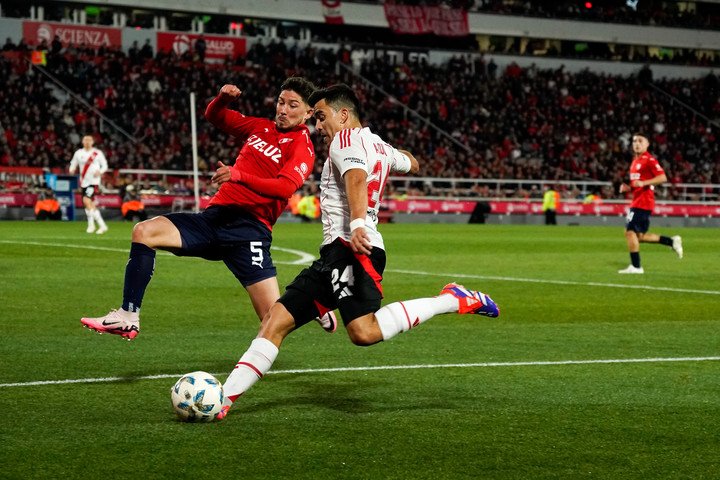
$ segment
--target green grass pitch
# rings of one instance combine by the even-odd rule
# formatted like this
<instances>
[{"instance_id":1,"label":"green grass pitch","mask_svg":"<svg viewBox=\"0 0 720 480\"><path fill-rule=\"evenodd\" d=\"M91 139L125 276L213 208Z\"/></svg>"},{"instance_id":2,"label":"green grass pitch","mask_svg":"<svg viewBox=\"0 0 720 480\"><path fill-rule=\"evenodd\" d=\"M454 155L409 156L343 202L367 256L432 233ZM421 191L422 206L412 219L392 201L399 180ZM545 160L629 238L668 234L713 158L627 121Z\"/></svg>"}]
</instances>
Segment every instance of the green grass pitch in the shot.
<instances>
[{"instance_id":1,"label":"green grass pitch","mask_svg":"<svg viewBox=\"0 0 720 480\"><path fill-rule=\"evenodd\" d=\"M83 223L0 222L0 462L0 478L478 479L601 478L720 478L720 236L716 229L679 229L687 255L680 261L667 246L642 245L643 277L616 274L628 261L622 228L471 225L383 225L389 259L384 278L385 302L435 295L445 283L455 280L490 294L502 308L500 319L453 315L440 316L391 341L367 348L352 346L343 328L330 336L314 323L289 336L271 373L238 401L225 422L189 425L176 421L169 405L169 389L183 372L207 370L223 381L258 329L246 294L223 264L159 253L143 307L141 333L133 343L80 328L79 317L100 315L120 305L131 224L112 223L106 236L87 235ZM320 225L279 224L274 231L274 246L316 254L321 236ZM301 268L296 253L274 250L281 285L286 285ZM77 383L24 384L30 382L80 379Z\"/></svg>"}]
</instances>

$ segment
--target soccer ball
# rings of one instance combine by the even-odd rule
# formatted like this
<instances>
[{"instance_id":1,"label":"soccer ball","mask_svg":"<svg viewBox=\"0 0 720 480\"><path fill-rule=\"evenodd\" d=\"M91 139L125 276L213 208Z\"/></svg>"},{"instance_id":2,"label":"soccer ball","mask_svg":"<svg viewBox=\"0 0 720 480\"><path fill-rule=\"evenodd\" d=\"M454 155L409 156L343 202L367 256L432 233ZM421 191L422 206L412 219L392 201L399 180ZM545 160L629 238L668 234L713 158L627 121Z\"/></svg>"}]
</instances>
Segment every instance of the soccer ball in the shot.
<instances>
[{"instance_id":1,"label":"soccer ball","mask_svg":"<svg viewBox=\"0 0 720 480\"><path fill-rule=\"evenodd\" d=\"M201 371L196 371L182 376L171 389L171 402L175 413L182 421L191 422L203 422L212 421L221 410L224 398L223 385L211 374Z\"/></svg>"}]
</instances>

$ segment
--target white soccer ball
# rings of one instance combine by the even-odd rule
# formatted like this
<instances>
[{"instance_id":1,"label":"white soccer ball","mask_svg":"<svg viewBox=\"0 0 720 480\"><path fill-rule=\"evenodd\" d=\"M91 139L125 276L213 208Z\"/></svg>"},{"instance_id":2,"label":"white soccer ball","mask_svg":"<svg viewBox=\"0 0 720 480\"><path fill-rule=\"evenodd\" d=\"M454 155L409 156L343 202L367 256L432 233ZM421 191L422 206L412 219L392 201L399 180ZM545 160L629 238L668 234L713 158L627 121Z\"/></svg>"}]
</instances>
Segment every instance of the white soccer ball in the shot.
<instances>
[{"instance_id":1,"label":"white soccer ball","mask_svg":"<svg viewBox=\"0 0 720 480\"><path fill-rule=\"evenodd\" d=\"M182 376L171 389L171 400L174 411L181 420L189 422L203 422L212 421L221 410L224 398L223 386L213 375L202 371L196 371Z\"/></svg>"}]
</instances>

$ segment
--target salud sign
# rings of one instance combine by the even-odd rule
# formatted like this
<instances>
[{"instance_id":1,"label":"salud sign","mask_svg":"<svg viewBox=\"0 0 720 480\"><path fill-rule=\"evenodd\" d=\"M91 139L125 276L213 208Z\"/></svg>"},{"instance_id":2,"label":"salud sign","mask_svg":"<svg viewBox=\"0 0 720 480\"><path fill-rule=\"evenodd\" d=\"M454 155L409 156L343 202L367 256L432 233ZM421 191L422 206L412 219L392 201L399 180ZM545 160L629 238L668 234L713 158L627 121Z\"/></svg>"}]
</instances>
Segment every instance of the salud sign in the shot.
<instances>
[{"instance_id":1,"label":"salud sign","mask_svg":"<svg viewBox=\"0 0 720 480\"><path fill-rule=\"evenodd\" d=\"M244 56L246 52L246 39L238 37L211 35L203 35L206 47L205 59L209 62L214 62L223 61L229 57L234 60L239 56ZM174 51L176 55L181 56L188 52L193 52L195 48L195 43L201 35L181 32L157 32L157 50L167 52Z\"/></svg>"}]
</instances>

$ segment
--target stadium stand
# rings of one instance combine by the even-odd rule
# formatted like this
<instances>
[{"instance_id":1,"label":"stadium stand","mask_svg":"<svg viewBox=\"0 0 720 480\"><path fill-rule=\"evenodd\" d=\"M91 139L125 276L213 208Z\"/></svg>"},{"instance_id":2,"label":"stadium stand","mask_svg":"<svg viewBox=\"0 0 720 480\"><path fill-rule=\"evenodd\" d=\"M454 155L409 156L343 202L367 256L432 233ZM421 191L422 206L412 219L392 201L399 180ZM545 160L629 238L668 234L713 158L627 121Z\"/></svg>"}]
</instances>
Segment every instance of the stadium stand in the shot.
<instances>
[{"instance_id":1,"label":"stadium stand","mask_svg":"<svg viewBox=\"0 0 720 480\"><path fill-rule=\"evenodd\" d=\"M84 132L97 132L96 142L105 152L115 173L104 179L108 191L129 183L122 170L182 171L192 169L188 94L196 91L199 113L223 83L238 83L245 90L238 110L272 116L274 98L268 96L268 89L289 75L308 75L320 85L342 80L353 85L373 108L366 112L367 122L384 137L415 152L422 161L424 178L497 179L504 187L420 180L396 184L394 194L463 197L538 197L541 189L522 180L545 179L551 182L588 182L584 192L567 191L566 196L581 197L595 190L605 199L616 195L606 182L618 183L626 166L627 143L634 130L650 131L655 149L673 184L720 184L720 149L716 141L717 123L712 120L720 115L720 83L713 73L700 78L654 80L651 66L631 76L512 64L499 68L491 58L456 55L443 64L430 64L422 59L399 62L352 56L352 47L335 40L335 49L323 43L300 44L272 39L252 42L244 56L218 64L202 63L190 49L182 55L133 46L126 51L110 48L93 49L80 45L41 44L33 49L20 40L7 39L0 58L0 99L6 107L0 114L0 167L64 168ZM218 161L232 158L236 150L233 141L200 121L198 135L201 172L211 171ZM186 178L169 174L143 177L144 191L187 193L192 189ZM688 200L700 198L696 192L667 187L660 198ZM505 14L525 14L512 9L503 12L499 2L475 2L471 8ZM42 49L46 66L29 67L28 56ZM6 174L4 188L22 191L23 183ZM562 1L546 14L562 18ZM717 199L717 191L700 191L703 200ZM703 63L708 61L690 55L683 61ZM323 158L325 146L316 144L319 158ZM26 191L39 186L26 182ZM109 121L119 128L106 128Z\"/></svg>"}]
</instances>

